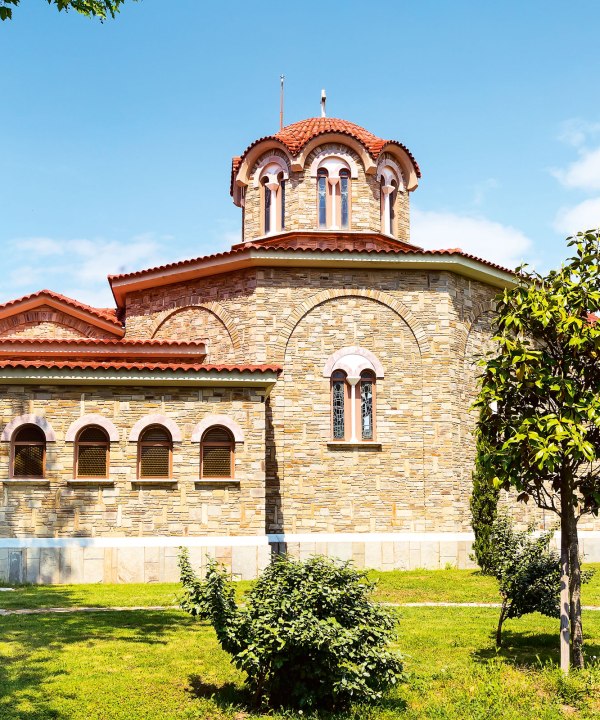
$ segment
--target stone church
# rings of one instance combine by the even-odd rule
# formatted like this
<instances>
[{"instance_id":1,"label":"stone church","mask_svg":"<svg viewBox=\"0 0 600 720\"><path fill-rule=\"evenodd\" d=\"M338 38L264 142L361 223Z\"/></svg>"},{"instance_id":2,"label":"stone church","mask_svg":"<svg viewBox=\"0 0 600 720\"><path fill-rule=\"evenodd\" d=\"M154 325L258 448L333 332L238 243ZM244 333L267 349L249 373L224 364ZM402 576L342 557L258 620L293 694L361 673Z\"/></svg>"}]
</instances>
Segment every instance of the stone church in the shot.
<instances>
[{"instance_id":1,"label":"stone church","mask_svg":"<svg viewBox=\"0 0 600 720\"><path fill-rule=\"evenodd\" d=\"M468 409L475 393L475 358L489 342L492 301L497 292L515 281L510 271L455 249L422 250L410 240L410 195L417 187L421 170L409 150L399 141L385 140L346 120L322 117L297 122L252 143L232 163L230 193L242 216L242 241L226 252L108 277L116 306L98 309L46 289L0 305L0 580L14 582L132 582L176 580L178 546L186 545L199 565L210 555L227 564L234 577L253 578L277 551L302 557L319 552L355 561L358 566L384 569L470 565L469 501L473 455L473 418Z\"/></svg>"}]
</instances>

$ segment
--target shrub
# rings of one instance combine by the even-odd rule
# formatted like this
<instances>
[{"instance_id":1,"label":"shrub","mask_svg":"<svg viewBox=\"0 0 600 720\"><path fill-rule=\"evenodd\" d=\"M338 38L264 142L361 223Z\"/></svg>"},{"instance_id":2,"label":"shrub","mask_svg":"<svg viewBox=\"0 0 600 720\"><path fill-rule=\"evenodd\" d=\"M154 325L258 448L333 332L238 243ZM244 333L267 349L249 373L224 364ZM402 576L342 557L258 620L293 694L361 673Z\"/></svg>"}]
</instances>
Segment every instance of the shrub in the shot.
<instances>
[{"instance_id":1,"label":"shrub","mask_svg":"<svg viewBox=\"0 0 600 720\"><path fill-rule=\"evenodd\" d=\"M500 648L503 621L510 618L518 618L525 614L539 612L550 617L560 617L560 586L561 578L559 552L549 549L552 532L543 533L537 537L530 531L516 531L510 518L501 514L493 525L489 540L489 560L491 572L499 582L499 590L502 597L501 611L496 636L496 644ZM593 571L587 571L582 574L582 582L587 582L593 575Z\"/></svg>"},{"instance_id":2,"label":"shrub","mask_svg":"<svg viewBox=\"0 0 600 720\"><path fill-rule=\"evenodd\" d=\"M182 548L179 560L184 593L180 606L191 614L210 621L224 650L232 655L234 664L247 674L247 684L256 702L307 709L340 709L355 701L371 701L380 699L385 689L397 682L402 670L401 658L388 647L394 636L395 621L393 615L369 599L374 584L366 580L366 573L356 570L348 563L316 556L304 561L296 561L286 556L276 557L246 596L244 607L236 606L233 588L222 567L210 560L205 580L200 580L191 568L187 551Z\"/></svg>"}]
</instances>

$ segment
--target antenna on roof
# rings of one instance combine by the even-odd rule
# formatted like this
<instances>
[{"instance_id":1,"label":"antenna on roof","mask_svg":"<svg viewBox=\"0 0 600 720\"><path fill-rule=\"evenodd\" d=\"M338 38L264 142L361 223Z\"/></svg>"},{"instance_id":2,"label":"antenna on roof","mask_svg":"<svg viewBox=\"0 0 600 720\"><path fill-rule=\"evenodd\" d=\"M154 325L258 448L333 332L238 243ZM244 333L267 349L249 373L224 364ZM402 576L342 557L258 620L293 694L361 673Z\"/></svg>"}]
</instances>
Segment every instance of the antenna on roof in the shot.
<instances>
[{"instance_id":1,"label":"antenna on roof","mask_svg":"<svg viewBox=\"0 0 600 720\"><path fill-rule=\"evenodd\" d=\"M284 120L283 122L284 112L284 83L285 77L282 73L280 76L280 130L282 130L284 126Z\"/></svg>"},{"instance_id":2,"label":"antenna on roof","mask_svg":"<svg viewBox=\"0 0 600 720\"><path fill-rule=\"evenodd\" d=\"M327 98L325 89L322 89L321 96L321 117L326 117L326 100Z\"/></svg>"}]
</instances>

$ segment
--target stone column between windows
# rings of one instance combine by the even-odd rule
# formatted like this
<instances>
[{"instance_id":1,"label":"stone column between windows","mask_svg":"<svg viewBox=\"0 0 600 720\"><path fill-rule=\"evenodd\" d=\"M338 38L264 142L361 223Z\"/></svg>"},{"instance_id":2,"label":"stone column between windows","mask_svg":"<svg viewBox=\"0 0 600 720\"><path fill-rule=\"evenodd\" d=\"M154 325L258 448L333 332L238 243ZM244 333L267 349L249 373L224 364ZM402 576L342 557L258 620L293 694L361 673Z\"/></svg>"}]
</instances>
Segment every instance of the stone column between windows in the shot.
<instances>
[{"instance_id":1,"label":"stone column between windows","mask_svg":"<svg viewBox=\"0 0 600 720\"><path fill-rule=\"evenodd\" d=\"M347 381L349 384L351 389L350 393L351 411L351 435L350 442L357 442L359 439L356 432L357 426L356 411L357 401L356 388L361 378L359 377L347 377Z\"/></svg>"},{"instance_id":2,"label":"stone column between windows","mask_svg":"<svg viewBox=\"0 0 600 720\"><path fill-rule=\"evenodd\" d=\"M271 176L269 176L269 182L266 183L266 187L270 192L270 212L269 233L275 233L277 230L277 204L276 200L277 194L277 190L279 187L279 182Z\"/></svg>"},{"instance_id":3,"label":"stone column between windows","mask_svg":"<svg viewBox=\"0 0 600 720\"><path fill-rule=\"evenodd\" d=\"M384 233L391 234L390 201L390 196L393 190L394 190L394 186L390 184L391 185L382 185L381 190L384 194Z\"/></svg>"},{"instance_id":4,"label":"stone column between windows","mask_svg":"<svg viewBox=\"0 0 600 720\"><path fill-rule=\"evenodd\" d=\"M336 230L339 229L337 225L336 186L339 180L339 177L329 177L328 181L331 186L331 222L330 229Z\"/></svg>"}]
</instances>

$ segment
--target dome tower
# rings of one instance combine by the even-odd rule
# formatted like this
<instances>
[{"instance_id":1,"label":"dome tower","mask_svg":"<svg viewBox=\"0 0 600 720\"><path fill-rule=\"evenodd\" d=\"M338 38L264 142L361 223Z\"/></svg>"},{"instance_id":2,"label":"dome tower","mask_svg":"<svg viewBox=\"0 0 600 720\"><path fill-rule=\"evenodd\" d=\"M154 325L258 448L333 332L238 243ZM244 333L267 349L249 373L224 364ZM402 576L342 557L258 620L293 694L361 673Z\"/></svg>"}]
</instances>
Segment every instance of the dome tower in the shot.
<instances>
[{"instance_id":1,"label":"dome tower","mask_svg":"<svg viewBox=\"0 0 600 720\"><path fill-rule=\"evenodd\" d=\"M260 139L251 144L240 157L232 158L231 193L235 204L243 209L243 242L252 242L286 234L307 234L378 235L410 245L409 195L418 185L420 170L410 151L402 143L381 139L356 124L336 118L321 117L307 119L282 128L278 133Z\"/></svg>"}]
</instances>

